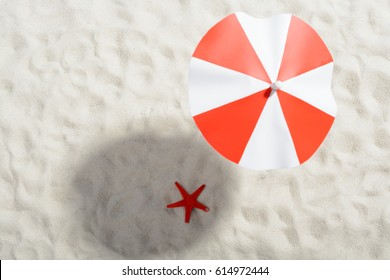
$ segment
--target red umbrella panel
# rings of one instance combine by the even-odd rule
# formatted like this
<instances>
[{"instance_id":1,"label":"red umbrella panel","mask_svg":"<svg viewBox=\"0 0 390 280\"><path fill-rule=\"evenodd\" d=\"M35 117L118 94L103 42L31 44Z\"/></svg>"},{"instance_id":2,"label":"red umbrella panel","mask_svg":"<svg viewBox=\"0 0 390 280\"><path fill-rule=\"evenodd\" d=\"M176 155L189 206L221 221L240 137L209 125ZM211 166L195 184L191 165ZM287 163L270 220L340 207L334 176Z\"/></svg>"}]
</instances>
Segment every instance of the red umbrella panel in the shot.
<instances>
[{"instance_id":1,"label":"red umbrella panel","mask_svg":"<svg viewBox=\"0 0 390 280\"><path fill-rule=\"evenodd\" d=\"M208 143L224 157L242 166L257 170L265 170L297 166L308 160L320 146L332 126L336 112L336 104L332 94L331 85L333 66L333 59L326 46L314 29L296 16L284 14L264 19L255 19L243 13L236 13L228 16L211 28L200 41L191 59L189 78L189 97L191 111L196 124Z\"/></svg>"}]
</instances>

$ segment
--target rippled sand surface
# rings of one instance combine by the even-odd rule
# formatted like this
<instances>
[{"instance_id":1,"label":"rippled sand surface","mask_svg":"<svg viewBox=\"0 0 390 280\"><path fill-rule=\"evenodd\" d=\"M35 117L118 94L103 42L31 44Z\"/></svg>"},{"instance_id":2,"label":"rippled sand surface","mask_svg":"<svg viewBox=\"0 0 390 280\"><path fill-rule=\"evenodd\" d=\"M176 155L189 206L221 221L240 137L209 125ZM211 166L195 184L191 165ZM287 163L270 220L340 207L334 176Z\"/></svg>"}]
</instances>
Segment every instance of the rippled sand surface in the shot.
<instances>
[{"instance_id":1,"label":"rippled sand surface","mask_svg":"<svg viewBox=\"0 0 390 280\"><path fill-rule=\"evenodd\" d=\"M0 259L115 259L120 258L221 259L390 259L390 40L389 1L265 1L47 1L0 1ZM286 170L259 172L246 170L227 161L214 152L203 139L191 118L187 97L187 72L193 50L205 32L225 16L239 10L259 18L281 13L293 13L310 23L319 33L332 53L335 63L333 90L338 106L338 114L330 133L314 157L300 167ZM183 209L166 209L165 205L181 198L173 185L177 180L191 192L204 183L207 187L198 200L210 207L211 212L194 211L190 225L185 225Z\"/></svg>"}]
</instances>

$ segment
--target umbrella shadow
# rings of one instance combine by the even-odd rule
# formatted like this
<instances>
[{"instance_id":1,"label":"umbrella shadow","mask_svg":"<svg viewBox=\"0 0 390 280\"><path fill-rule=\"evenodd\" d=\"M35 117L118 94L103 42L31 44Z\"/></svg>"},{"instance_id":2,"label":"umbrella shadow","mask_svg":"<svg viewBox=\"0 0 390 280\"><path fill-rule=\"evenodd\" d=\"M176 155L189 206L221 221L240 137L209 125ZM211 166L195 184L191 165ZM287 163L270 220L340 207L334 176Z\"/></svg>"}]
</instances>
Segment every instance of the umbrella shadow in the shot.
<instances>
[{"instance_id":1,"label":"umbrella shadow","mask_svg":"<svg viewBox=\"0 0 390 280\"><path fill-rule=\"evenodd\" d=\"M82 218L83 227L105 245L129 259L180 258L196 243L202 242L203 237L211 232L221 219L229 216L231 198L236 184L234 173L224 159L220 157L203 141L184 136L176 137L162 137L152 134L136 135L104 146L92 156L84 161L74 178L73 185L78 194L83 197ZM182 199L174 184L177 180L189 192L194 192L202 183L207 186L197 200L209 207L210 211L206 212L196 209L192 212L190 224L184 224L184 208L167 209L165 205Z\"/></svg>"}]
</instances>

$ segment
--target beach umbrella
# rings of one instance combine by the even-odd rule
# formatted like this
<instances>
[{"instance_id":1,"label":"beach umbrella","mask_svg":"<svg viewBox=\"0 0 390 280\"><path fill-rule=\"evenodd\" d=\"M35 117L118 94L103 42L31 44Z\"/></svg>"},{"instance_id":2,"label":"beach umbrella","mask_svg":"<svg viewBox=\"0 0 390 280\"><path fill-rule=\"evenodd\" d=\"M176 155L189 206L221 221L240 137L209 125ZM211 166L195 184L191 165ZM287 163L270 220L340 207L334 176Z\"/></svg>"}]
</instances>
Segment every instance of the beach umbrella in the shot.
<instances>
[{"instance_id":1,"label":"beach umbrella","mask_svg":"<svg viewBox=\"0 0 390 280\"><path fill-rule=\"evenodd\" d=\"M264 19L257 19L240 12L228 16L211 28L200 41L194 52L190 63L189 80L189 93L190 109L196 124L208 143L224 157L242 166L256 170L265 170L297 166L308 160L322 143L333 123L336 112L336 106L331 89L331 83L333 67L333 59L326 46L314 29L296 16L283 14Z\"/></svg>"}]
</instances>

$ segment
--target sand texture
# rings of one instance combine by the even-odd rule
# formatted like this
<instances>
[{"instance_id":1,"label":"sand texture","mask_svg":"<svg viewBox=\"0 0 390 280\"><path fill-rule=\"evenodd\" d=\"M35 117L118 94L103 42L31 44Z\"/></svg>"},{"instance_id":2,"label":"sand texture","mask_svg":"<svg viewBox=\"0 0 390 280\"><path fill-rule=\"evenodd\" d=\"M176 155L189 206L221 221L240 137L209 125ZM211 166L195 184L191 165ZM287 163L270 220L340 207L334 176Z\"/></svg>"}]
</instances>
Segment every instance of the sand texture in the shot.
<instances>
[{"instance_id":1,"label":"sand texture","mask_svg":"<svg viewBox=\"0 0 390 280\"><path fill-rule=\"evenodd\" d=\"M259 1L127 1L123 0L89 1L64 0L60 1L0 1L0 259L348 259L390 259L390 2L386 0L313 1L309 0ZM191 56L198 42L211 26L229 14L238 11L260 18L281 13L292 13L310 23L326 43L334 58L335 66L332 86L338 109L336 120L328 136L314 156L302 166L290 169L258 172L244 169L224 159L207 144L192 119L188 102L188 69ZM180 196L174 185L176 180L191 192L204 183L206 187L199 200L210 208L211 212L194 211L189 225L184 224L184 209L165 209L166 204L179 200Z\"/></svg>"}]
</instances>

